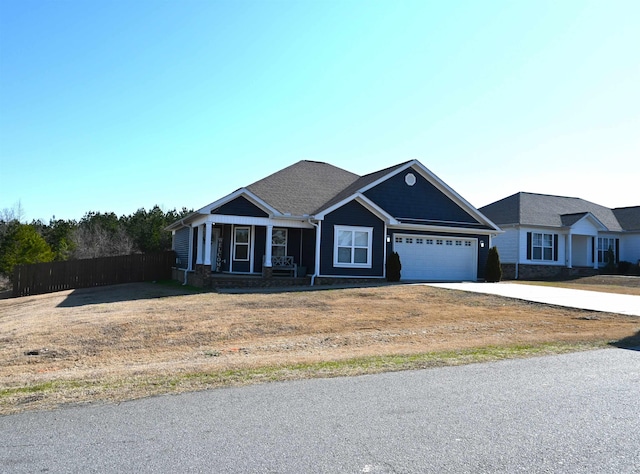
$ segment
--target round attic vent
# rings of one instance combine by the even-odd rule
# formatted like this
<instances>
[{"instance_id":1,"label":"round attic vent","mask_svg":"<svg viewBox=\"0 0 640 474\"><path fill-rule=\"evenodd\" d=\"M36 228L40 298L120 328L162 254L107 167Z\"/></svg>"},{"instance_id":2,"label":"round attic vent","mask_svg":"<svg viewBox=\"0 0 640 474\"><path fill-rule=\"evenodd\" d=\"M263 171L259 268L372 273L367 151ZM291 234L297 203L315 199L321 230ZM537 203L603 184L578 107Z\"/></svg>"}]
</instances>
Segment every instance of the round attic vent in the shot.
<instances>
[{"instance_id":1,"label":"round attic vent","mask_svg":"<svg viewBox=\"0 0 640 474\"><path fill-rule=\"evenodd\" d=\"M412 186L416 184L416 178L414 174L412 173L408 173L405 177L405 182L408 186Z\"/></svg>"}]
</instances>

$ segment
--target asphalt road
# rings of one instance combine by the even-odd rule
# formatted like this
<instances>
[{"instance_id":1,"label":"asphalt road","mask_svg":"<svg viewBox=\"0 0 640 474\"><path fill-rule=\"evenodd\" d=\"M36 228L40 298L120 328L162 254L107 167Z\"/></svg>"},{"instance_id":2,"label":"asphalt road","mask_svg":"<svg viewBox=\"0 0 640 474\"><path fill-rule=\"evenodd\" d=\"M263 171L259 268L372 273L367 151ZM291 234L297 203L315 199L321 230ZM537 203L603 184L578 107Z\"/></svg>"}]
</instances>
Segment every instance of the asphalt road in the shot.
<instances>
[{"instance_id":1,"label":"asphalt road","mask_svg":"<svg viewBox=\"0 0 640 474\"><path fill-rule=\"evenodd\" d=\"M70 472L357 473L481 473L485 472L640 473L640 351L609 349L565 355L348 378L298 381L151 398L114 405L93 405L0 417L0 473Z\"/></svg>"}]
</instances>

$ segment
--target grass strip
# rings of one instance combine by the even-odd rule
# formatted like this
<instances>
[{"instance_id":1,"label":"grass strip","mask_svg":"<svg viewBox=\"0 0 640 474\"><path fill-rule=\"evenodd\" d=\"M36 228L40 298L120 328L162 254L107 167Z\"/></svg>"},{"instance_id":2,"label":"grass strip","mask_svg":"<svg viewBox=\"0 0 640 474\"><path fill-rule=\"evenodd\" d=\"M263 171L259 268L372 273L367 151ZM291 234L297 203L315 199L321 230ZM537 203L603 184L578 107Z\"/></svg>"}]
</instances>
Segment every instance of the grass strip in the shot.
<instances>
[{"instance_id":1,"label":"grass strip","mask_svg":"<svg viewBox=\"0 0 640 474\"><path fill-rule=\"evenodd\" d=\"M468 364L567 353L609 347L606 341L575 343L545 343L528 345L490 346L469 349L411 354L383 355L322 362L257 367L211 372L189 372L160 375L133 376L119 379L79 380L56 380L24 386L0 389L0 414L14 413L31 409L47 409L70 403L82 403L99 401L118 402L155 395L279 381L350 376Z\"/></svg>"}]
</instances>

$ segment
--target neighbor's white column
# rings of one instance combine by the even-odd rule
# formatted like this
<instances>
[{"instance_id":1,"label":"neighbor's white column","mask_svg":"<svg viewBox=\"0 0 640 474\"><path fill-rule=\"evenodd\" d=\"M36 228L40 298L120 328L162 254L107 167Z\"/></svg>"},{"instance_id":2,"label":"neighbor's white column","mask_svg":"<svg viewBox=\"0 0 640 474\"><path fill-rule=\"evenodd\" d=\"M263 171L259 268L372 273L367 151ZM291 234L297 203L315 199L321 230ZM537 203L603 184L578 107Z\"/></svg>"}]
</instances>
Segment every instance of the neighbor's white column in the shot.
<instances>
[{"instance_id":1,"label":"neighbor's white column","mask_svg":"<svg viewBox=\"0 0 640 474\"><path fill-rule=\"evenodd\" d=\"M204 266L211 266L211 253L212 231L212 222L206 222L205 227L205 231L204 254Z\"/></svg>"},{"instance_id":2,"label":"neighbor's white column","mask_svg":"<svg viewBox=\"0 0 640 474\"><path fill-rule=\"evenodd\" d=\"M598 270L598 236L596 235L593 240L593 253L594 259L593 263L595 271L596 270Z\"/></svg>"},{"instance_id":3,"label":"neighbor's white column","mask_svg":"<svg viewBox=\"0 0 640 474\"><path fill-rule=\"evenodd\" d=\"M268 225L266 233L265 254L265 258L264 265L266 267L272 267L272 245L273 225Z\"/></svg>"},{"instance_id":4,"label":"neighbor's white column","mask_svg":"<svg viewBox=\"0 0 640 474\"><path fill-rule=\"evenodd\" d=\"M566 251L568 255L567 256L567 266L568 268L572 268L572 235L570 231L567 237L567 238L567 240Z\"/></svg>"},{"instance_id":5,"label":"neighbor's white column","mask_svg":"<svg viewBox=\"0 0 640 474\"><path fill-rule=\"evenodd\" d=\"M196 264L202 265L203 263L203 238L204 226L200 225L196 228L198 229L197 244L197 251Z\"/></svg>"}]
</instances>

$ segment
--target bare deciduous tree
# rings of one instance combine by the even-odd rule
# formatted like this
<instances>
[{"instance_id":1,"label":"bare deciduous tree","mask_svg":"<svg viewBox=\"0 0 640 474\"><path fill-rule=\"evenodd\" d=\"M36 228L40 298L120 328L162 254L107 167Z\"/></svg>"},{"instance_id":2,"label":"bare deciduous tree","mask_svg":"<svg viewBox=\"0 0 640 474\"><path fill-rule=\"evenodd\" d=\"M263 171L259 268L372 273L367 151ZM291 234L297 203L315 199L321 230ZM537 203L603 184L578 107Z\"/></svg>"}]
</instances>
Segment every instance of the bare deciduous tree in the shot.
<instances>
[{"instance_id":1,"label":"bare deciduous tree","mask_svg":"<svg viewBox=\"0 0 640 474\"><path fill-rule=\"evenodd\" d=\"M79 226L73 233L72 237L75 247L73 254L73 258L80 259L124 255L135 253L136 249L133 240L122 227L118 227L115 231L110 231L99 225L93 225L91 226Z\"/></svg>"}]
</instances>

